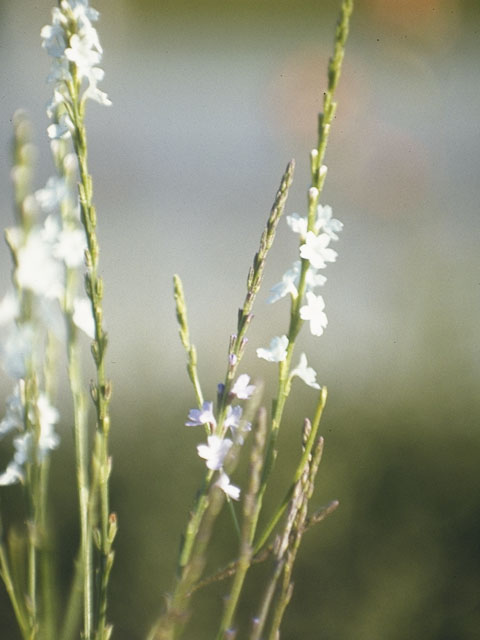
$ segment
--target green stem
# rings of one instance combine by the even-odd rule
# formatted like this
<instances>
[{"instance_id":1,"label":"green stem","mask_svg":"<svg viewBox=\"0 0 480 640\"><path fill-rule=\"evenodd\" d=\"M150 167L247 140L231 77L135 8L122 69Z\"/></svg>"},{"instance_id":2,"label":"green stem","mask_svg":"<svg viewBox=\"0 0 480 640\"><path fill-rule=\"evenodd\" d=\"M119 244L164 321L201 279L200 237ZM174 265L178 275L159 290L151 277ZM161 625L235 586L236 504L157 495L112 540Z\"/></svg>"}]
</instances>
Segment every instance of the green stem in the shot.
<instances>
[{"instance_id":1,"label":"green stem","mask_svg":"<svg viewBox=\"0 0 480 640\"><path fill-rule=\"evenodd\" d=\"M80 177L79 191L82 223L85 229L87 241L86 261L87 271L85 278L86 292L91 304L95 328L95 337L91 347L96 369L96 383L92 389L92 397L96 411L96 450L98 469L98 485L92 482L92 491L98 491L100 512L99 546L100 552L99 577L99 591L97 601L96 640L105 640L109 632L106 623L108 581L113 560L112 544L116 531L116 521L110 513L109 502L109 490L110 462L108 450L108 439L110 428L109 404L111 395L111 383L107 380L105 368L105 355L107 344L107 336L103 327L103 282L98 274L99 248L96 232L96 213L93 204L93 191L92 180L88 170L86 130L84 123L84 103L79 99L80 83L77 77L75 65L71 65L72 80L68 85L72 102L72 120L74 124L73 141L78 161ZM82 479L82 508L85 517L88 500ZM84 535L86 539L90 534L84 522ZM86 614L91 618L91 608Z\"/></svg>"},{"instance_id":2,"label":"green stem","mask_svg":"<svg viewBox=\"0 0 480 640\"><path fill-rule=\"evenodd\" d=\"M297 467L291 484L283 499L271 520L265 528L254 547L254 554L259 553L269 538L285 511L295 491L295 487L303 472L306 463L314 445L324 407L327 399L327 388L323 387L321 391L314 418L309 436L301 458Z\"/></svg>"},{"instance_id":3,"label":"green stem","mask_svg":"<svg viewBox=\"0 0 480 640\"><path fill-rule=\"evenodd\" d=\"M1 539L0 544L0 575L5 585L6 590L10 599L15 616L23 638L26 640L30 637L30 626L27 613L24 607L24 605L16 588L13 580L7 553L3 539L3 526L0 518L0 535Z\"/></svg>"}]
</instances>

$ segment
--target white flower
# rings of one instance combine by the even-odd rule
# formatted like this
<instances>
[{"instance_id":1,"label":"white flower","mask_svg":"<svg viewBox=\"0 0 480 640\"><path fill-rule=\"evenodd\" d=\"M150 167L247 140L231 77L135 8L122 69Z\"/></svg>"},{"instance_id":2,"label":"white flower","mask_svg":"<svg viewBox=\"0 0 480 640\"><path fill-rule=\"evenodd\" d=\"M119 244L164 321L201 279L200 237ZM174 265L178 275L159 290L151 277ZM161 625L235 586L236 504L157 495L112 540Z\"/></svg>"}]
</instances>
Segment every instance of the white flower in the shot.
<instances>
[{"instance_id":1,"label":"white flower","mask_svg":"<svg viewBox=\"0 0 480 640\"><path fill-rule=\"evenodd\" d=\"M292 370L290 375L291 377L296 376L300 378L309 386L316 389L320 389L320 385L316 381L316 373L314 369L308 366L306 354L302 353L300 357L300 361L296 368Z\"/></svg>"},{"instance_id":2,"label":"white flower","mask_svg":"<svg viewBox=\"0 0 480 640\"><path fill-rule=\"evenodd\" d=\"M14 439L13 443L15 450L13 461L9 463L4 473L0 475L0 485L4 486L14 484L24 479L24 472L23 467L25 463L31 456L32 438L31 433L25 433Z\"/></svg>"},{"instance_id":3,"label":"white flower","mask_svg":"<svg viewBox=\"0 0 480 640\"><path fill-rule=\"evenodd\" d=\"M55 449L59 443L59 437L54 430L54 425L58 422L59 416L58 410L51 405L46 394L40 392L37 402L36 408L38 413L38 417L40 429L40 433L38 443L38 457L40 461L44 459L48 451ZM35 417L35 413L29 418L33 421Z\"/></svg>"},{"instance_id":4,"label":"white flower","mask_svg":"<svg viewBox=\"0 0 480 640\"><path fill-rule=\"evenodd\" d=\"M107 93L104 92L98 89L97 83L103 79L104 75L104 70L98 67L94 67L91 71L88 77L89 85L87 89L84 94L84 97L87 97L105 106L110 106L112 103L108 97Z\"/></svg>"},{"instance_id":5,"label":"white flower","mask_svg":"<svg viewBox=\"0 0 480 640\"><path fill-rule=\"evenodd\" d=\"M305 244L301 245L300 250L300 256L305 259L308 259L314 268L322 268L326 266L326 262L334 262L337 256L336 252L328 247L331 237L325 233L323 233L317 236L312 231L308 231L306 237Z\"/></svg>"},{"instance_id":6,"label":"white flower","mask_svg":"<svg viewBox=\"0 0 480 640\"><path fill-rule=\"evenodd\" d=\"M66 44L65 32L63 27L56 16L61 15L57 7L56 11L53 15L53 24L44 26L41 30L40 35L43 40L42 45L50 56L57 58L63 57L67 42Z\"/></svg>"},{"instance_id":7,"label":"white flower","mask_svg":"<svg viewBox=\"0 0 480 640\"><path fill-rule=\"evenodd\" d=\"M72 268L80 267L84 262L87 245L85 233L83 229L64 229L59 233L57 241L53 248L53 255L57 258L64 261L67 267Z\"/></svg>"},{"instance_id":8,"label":"white flower","mask_svg":"<svg viewBox=\"0 0 480 640\"><path fill-rule=\"evenodd\" d=\"M215 485L221 489L228 497L234 500L239 500L241 491L240 488L230 483L230 480L228 476L225 472L221 471L218 479Z\"/></svg>"},{"instance_id":9,"label":"white flower","mask_svg":"<svg viewBox=\"0 0 480 640\"><path fill-rule=\"evenodd\" d=\"M231 440L227 438L222 440L219 436L212 435L207 437L208 445L202 444L197 446L198 455L202 458L206 460L206 466L212 470L217 470L222 469L225 458L233 444Z\"/></svg>"},{"instance_id":10,"label":"white flower","mask_svg":"<svg viewBox=\"0 0 480 640\"><path fill-rule=\"evenodd\" d=\"M13 461L8 464L6 469L0 476L0 486L5 486L15 484L23 480L24 476L23 469Z\"/></svg>"},{"instance_id":11,"label":"white flower","mask_svg":"<svg viewBox=\"0 0 480 640\"><path fill-rule=\"evenodd\" d=\"M318 204L316 219L316 233L321 229L334 240L338 240L338 235L336 234L343 229L343 223L336 219L332 218L332 208L327 205L323 206Z\"/></svg>"},{"instance_id":12,"label":"white flower","mask_svg":"<svg viewBox=\"0 0 480 640\"><path fill-rule=\"evenodd\" d=\"M319 286L323 286L328 279L322 274L318 273L315 269L311 267L307 270L306 277L306 291L312 291L315 287Z\"/></svg>"},{"instance_id":13,"label":"white flower","mask_svg":"<svg viewBox=\"0 0 480 640\"><path fill-rule=\"evenodd\" d=\"M270 289L271 294L267 300L268 303L273 303L289 294L296 298L298 294L297 288L300 272L301 262L297 260L293 264L291 268L286 271L282 277L282 281Z\"/></svg>"},{"instance_id":14,"label":"white flower","mask_svg":"<svg viewBox=\"0 0 480 640\"><path fill-rule=\"evenodd\" d=\"M64 179L58 176L51 176L47 182L45 188L35 191L35 198L42 210L46 213L51 213L58 210L63 200L68 197L69 193L67 185Z\"/></svg>"},{"instance_id":15,"label":"white flower","mask_svg":"<svg viewBox=\"0 0 480 640\"><path fill-rule=\"evenodd\" d=\"M71 131L75 128L72 121L68 114L63 114L60 118L58 124L53 123L47 127L47 133L50 139L68 139L71 135Z\"/></svg>"},{"instance_id":16,"label":"white flower","mask_svg":"<svg viewBox=\"0 0 480 640\"><path fill-rule=\"evenodd\" d=\"M298 295L298 286L301 270L301 261L297 260L293 264L291 268L286 271L282 278L282 281L271 288L271 294L267 300L268 303L273 303L290 293L295 299ZM306 291L310 291L318 286L322 286L327 280L323 274L319 274L311 265L305 274Z\"/></svg>"},{"instance_id":17,"label":"white flower","mask_svg":"<svg viewBox=\"0 0 480 640\"><path fill-rule=\"evenodd\" d=\"M89 78L93 67L101 61L101 52L92 47L96 43L91 36L91 31L83 34L75 34L70 37L70 47L65 50L65 55L69 61L75 64L78 72L79 78Z\"/></svg>"},{"instance_id":18,"label":"white flower","mask_svg":"<svg viewBox=\"0 0 480 640\"><path fill-rule=\"evenodd\" d=\"M286 335L279 337L275 337L271 340L270 345L268 349L262 348L258 348L256 351L258 357L266 360L270 362L280 362L285 360L287 353L287 349L289 341Z\"/></svg>"},{"instance_id":19,"label":"white flower","mask_svg":"<svg viewBox=\"0 0 480 640\"><path fill-rule=\"evenodd\" d=\"M86 298L75 298L73 305L73 321L76 326L83 331L86 335L92 339L95 339L95 324L90 300Z\"/></svg>"},{"instance_id":20,"label":"white flower","mask_svg":"<svg viewBox=\"0 0 480 640\"><path fill-rule=\"evenodd\" d=\"M19 287L33 291L35 294L49 298L56 298L61 296L64 288L64 270L59 262L53 257L50 243L45 241L42 231L35 229L30 231L25 242L17 251L18 264L15 273L15 277Z\"/></svg>"},{"instance_id":21,"label":"white flower","mask_svg":"<svg viewBox=\"0 0 480 640\"><path fill-rule=\"evenodd\" d=\"M0 303L0 326L6 325L13 321L17 317L19 313L19 302L17 297L12 291L8 291Z\"/></svg>"},{"instance_id":22,"label":"white flower","mask_svg":"<svg viewBox=\"0 0 480 640\"><path fill-rule=\"evenodd\" d=\"M26 377L26 363L28 359L32 357L34 340L34 332L31 326L26 323L21 325L13 325L10 330L7 338L2 346L2 360L5 371L12 377L16 379L20 379Z\"/></svg>"},{"instance_id":23,"label":"white flower","mask_svg":"<svg viewBox=\"0 0 480 640\"><path fill-rule=\"evenodd\" d=\"M239 399L246 399L250 398L253 393L255 389L255 385L250 385L250 376L246 374L243 374L238 377L231 390L231 393Z\"/></svg>"},{"instance_id":24,"label":"white flower","mask_svg":"<svg viewBox=\"0 0 480 640\"><path fill-rule=\"evenodd\" d=\"M17 382L11 395L7 397L6 406L6 415L0 423L0 436L5 435L14 430L22 431L24 427L24 408L21 399L20 382Z\"/></svg>"},{"instance_id":25,"label":"white flower","mask_svg":"<svg viewBox=\"0 0 480 640\"><path fill-rule=\"evenodd\" d=\"M324 328L327 326L328 322L327 318L324 312L325 304L322 296L317 296L311 292L307 292L306 296L307 300L307 305L302 306L300 309L300 317L304 320L310 320L310 330L313 335L318 336L322 335Z\"/></svg>"},{"instance_id":26,"label":"white flower","mask_svg":"<svg viewBox=\"0 0 480 640\"><path fill-rule=\"evenodd\" d=\"M308 221L306 217L302 217L297 214L298 213L294 213L290 216L286 216L286 221L288 225L294 233L299 233L302 237L306 236L307 232Z\"/></svg>"},{"instance_id":27,"label":"white flower","mask_svg":"<svg viewBox=\"0 0 480 640\"><path fill-rule=\"evenodd\" d=\"M188 421L184 424L187 426L198 426L208 424L215 430L216 425L216 421L215 417L213 413L213 402L204 402L201 409L191 409L188 415Z\"/></svg>"}]
</instances>

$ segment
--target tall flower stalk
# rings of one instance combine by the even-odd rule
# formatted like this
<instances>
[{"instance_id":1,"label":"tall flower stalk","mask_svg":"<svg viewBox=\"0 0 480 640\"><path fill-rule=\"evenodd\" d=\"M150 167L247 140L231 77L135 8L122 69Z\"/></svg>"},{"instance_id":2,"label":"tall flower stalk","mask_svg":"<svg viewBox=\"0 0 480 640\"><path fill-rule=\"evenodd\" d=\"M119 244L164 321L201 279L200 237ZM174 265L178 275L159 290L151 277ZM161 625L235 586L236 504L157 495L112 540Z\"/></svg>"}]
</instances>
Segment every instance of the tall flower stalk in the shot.
<instances>
[{"instance_id":1,"label":"tall flower stalk","mask_svg":"<svg viewBox=\"0 0 480 640\"><path fill-rule=\"evenodd\" d=\"M109 97L96 86L103 78L103 70L98 66L103 51L92 23L98 19L98 11L88 6L88 0L64 0L52 12L52 24L42 28L43 46L53 58L52 69L49 78L54 84L54 97L48 111L55 118L47 131L52 139L71 138L78 163L80 217L86 236L85 260L86 266L85 287L90 306L92 321L87 332L93 340L91 349L96 369L96 381L90 389L96 412L96 424L91 483L88 479L88 441L85 400L80 381L79 355L75 334L75 301L71 295L74 284L68 289L65 301L68 335L69 374L74 400L78 487L80 508L84 611L84 636L89 640L94 637L99 640L110 637L111 629L106 623L107 589L113 558L112 544L116 531L116 516L110 513L109 500L109 480L111 465L108 450L110 426L109 406L111 394L111 384L106 375L105 358L107 339L103 321L103 281L99 274L99 247L96 231L96 213L93 203L93 182L88 170L87 138L85 124L85 109L88 98L104 105L110 105ZM92 534L101 555L97 571L98 590L94 597L93 588ZM83 310L78 302L77 306L80 316Z\"/></svg>"},{"instance_id":2,"label":"tall flower stalk","mask_svg":"<svg viewBox=\"0 0 480 640\"><path fill-rule=\"evenodd\" d=\"M275 639L292 590L291 573L300 542L307 525L307 509L323 448L323 439L318 437L318 429L328 392L316 382L316 373L308 364L306 355L302 352L298 365L292 368L292 360L297 337L304 323L308 322L312 335L321 336L327 324L324 300L315 291L327 281L321 270L336 259L337 254L330 246L330 242L337 240L343 224L332 217L332 208L318 204L327 170L323 162L330 129L336 107L333 97L338 82L353 4L351 0L344 0L336 32L335 47L328 69L328 87L324 97L324 110L319 119L319 134L317 146L311 153L311 183L308 193L307 216L295 214L287 217L289 227L300 236L299 257L272 290L269 301L274 302L286 296L290 297L290 318L288 330L284 335L273 338L269 348L257 348L257 356L278 365L278 384L268 428L266 413L262 411L255 422L256 438L250 455L251 479L244 501L241 525L235 524L240 536L239 556L217 579L233 574L233 580L215 640L224 640L235 636L234 618L249 568L267 546L272 535L280 526L280 532L267 553L275 558L275 568L252 632L252 639L260 639L269 619L271 627L267 638ZM249 384L250 377L243 373L236 380L238 367L247 344L245 335L252 319L252 306L262 280L266 256L271 246L279 219L284 208L293 172L293 161L285 173L247 280L247 295L238 315L237 332L231 336L225 381L219 385L216 411L213 402L203 400L197 368L196 350L190 343L183 290L179 277L175 276L175 296L182 343L188 354L188 372L194 387L198 408L190 411L187 426L204 426L209 444L197 446L199 457L206 459L207 472L187 525L179 559L177 580L165 613L149 637L158 640L172 640L181 636L188 620L192 594L200 584L213 525L225 496L231 502L229 472L235 468L248 430L245 426L235 448L233 440L226 437L235 407L231 401L239 397L237 390ZM264 497L275 463L277 438L294 376L320 392L314 419L305 421L302 452L289 489L262 532L256 534ZM226 484L214 479L218 475L226 477ZM238 489L234 499L241 497ZM334 505L324 511L332 512Z\"/></svg>"}]
</instances>

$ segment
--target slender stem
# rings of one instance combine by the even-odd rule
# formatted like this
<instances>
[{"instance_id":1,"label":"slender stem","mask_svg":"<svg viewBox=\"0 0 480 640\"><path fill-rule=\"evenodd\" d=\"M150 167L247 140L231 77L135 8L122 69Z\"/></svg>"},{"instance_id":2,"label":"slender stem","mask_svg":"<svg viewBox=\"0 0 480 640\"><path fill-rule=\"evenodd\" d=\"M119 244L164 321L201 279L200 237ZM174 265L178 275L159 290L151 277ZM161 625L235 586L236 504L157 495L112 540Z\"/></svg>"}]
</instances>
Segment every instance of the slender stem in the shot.
<instances>
[{"instance_id":1,"label":"slender stem","mask_svg":"<svg viewBox=\"0 0 480 640\"><path fill-rule=\"evenodd\" d=\"M80 181L79 188L82 223L85 229L87 241L86 261L87 271L85 278L86 292L91 304L95 330L95 336L92 346L92 353L96 368L96 382L91 391L96 411L96 440L95 449L98 468L98 486L92 482L91 490L99 493L100 520L99 537L100 557L97 606L96 635L97 640L104 640L109 632L106 623L108 581L113 561L112 543L116 532L116 519L110 514L109 501L109 479L111 466L108 450L108 439L110 428L109 406L111 394L111 383L107 380L105 368L105 355L107 344L107 336L103 327L103 282L98 274L99 248L96 232L96 213L93 204L93 191L92 180L88 170L86 130L84 123L84 103L80 98L80 81L78 80L75 66L71 64L72 81L68 83L72 104L72 120L74 125L73 142L79 165ZM88 499L82 479L83 488L81 492L82 508L85 517ZM89 532L84 521L84 536L89 538ZM91 620L91 610L85 612Z\"/></svg>"},{"instance_id":2,"label":"slender stem","mask_svg":"<svg viewBox=\"0 0 480 640\"><path fill-rule=\"evenodd\" d=\"M252 544L256 526L256 504L257 496L260 486L261 472L266 439L267 425L266 411L262 408L258 413L258 424L255 434L255 440L250 459L250 483L244 499L243 512L243 525L241 534L239 554L234 578L217 635L215 640L223 640L227 631L231 626L239 601L247 573L252 563L254 553Z\"/></svg>"},{"instance_id":3,"label":"slender stem","mask_svg":"<svg viewBox=\"0 0 480 640\"><path fill-rule=\"evenodd\" d=\"M267 525L255 545L254 552L256 555L266 543L285 511L293 495L296 485L302 474L315 441L324 407L327 399L327 388L323 387L321 391L314 418L312 425L312 429L298 465L297 466L292 482L287 492L271 520Z\"/></svg>"},{"instance_id":4,"label":"slender stem","mask_svg":"<svg viewBox=\"0 0 480 640\"><path fill-rule=\"evenodd\" d=\"M11 573L7 554L3 540L0 543L0 575L5 585L6 590L10 599L15 616L22 635L25 640L30 637L30 627L27 615L14 584ZM3 535L3 531L1 531L0 535Z\"/></svg>"}]
</instances>

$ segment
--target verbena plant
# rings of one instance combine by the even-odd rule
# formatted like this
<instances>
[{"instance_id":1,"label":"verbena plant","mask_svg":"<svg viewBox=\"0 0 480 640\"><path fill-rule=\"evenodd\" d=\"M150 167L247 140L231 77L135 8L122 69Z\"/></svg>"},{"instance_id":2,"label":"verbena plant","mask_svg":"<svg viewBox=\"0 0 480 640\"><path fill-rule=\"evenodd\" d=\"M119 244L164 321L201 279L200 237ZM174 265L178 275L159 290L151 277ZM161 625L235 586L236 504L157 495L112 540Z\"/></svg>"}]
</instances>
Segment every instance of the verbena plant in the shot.
<instances>
[{"instance_id":1,"label":"verbena plant","mask_svg":"<svg viewBox=\"0 0 480 640\"><path fill-rule=\"evenodd\" d=\"M3 366L14 382L0 426L0 435L12 437L14 456L0 475L0 486L21 483L25 499L25 527L22 535L0 528L0 572L23 639L106 640L113 632L107 614L108 592L117 522L109 503L110 456L109 451L111 386L105 366L107 339L103 317L103 281L99 273L99 255L92 181L88 166L85 110L89 99L110 106L108 95L98 88L104 74L100 66L102 50L94 24L100 15L86 0L63 0L52 11L52 22L41 30L42 46L51 58L50 80L54 93L46 112L51 120L47 130L56 171L42 190L32 189L33 150L28 119L19 111L14 118L14 164L12 173L16 223L4 233L13 261L12 285L0 304L0 321L4 335L2 350ZM337 501L311 513L308 508L324 444L317 432L327 396L303 352L293 366L296 341L305 322L313 336L321 336L327 324L323 297L317 293L326 280L322 270L338 256L330 246L343 226L319 200L327 173L324 158L336 106L334 94L339 79L353 1L343 0L318 128L318 141L310 156L311 176L306 215L287 215L286 222L299 239L299 256L271 291L269 303L288 297L291 307L284 335L273 337L269 346L256 348L257 356L278 366L278 382L270 413L261 406L261 395L248 374L239 372L255 301L293 177L294 161L287 166L247 278L247 293L238 314L237 330L230 338L225 376L215 392L204 396L198 375L196 350L190 339L183 288L179 276L174 276L174 293L181 340L187 354L188 370L197 406L190 410L185 424L205 433L196 451L207 467L183 536L174 581L165 608L147 636L149 640L173 640L188 632L188 622L195 605L195 593L215 581L227 581L228 595L217 623L216 640L244 637L254 640L279 638L281 622L293 591L292 571L304 532L336 509ZM55 429L61 417L55 405L58 349L66 351L73 415L62 418L74 426L80 545L74 561L74 575L66 605L61 608L55 598L54 554L48 516L48 478L50 457L61 441ZM319 395L313 418L299 416L303 426L295 470L285 496L270 515L263 513L264 499L276 463L278 434L294 377L298 377ZM239 546L235 558L212 575L204 575L207 559L214 562L215 549L209 544L223 506L229 507ZM262 561L272 567L257 606L247 621L237 620L237 611L251 566ZM96 376L88 389L82 370L81 333L89 336ZM231 480L242 457L248 459L248 483L239 488ZM94 407L95 427L91 438L89 403Z\"/></svg>"}]
</instances>

